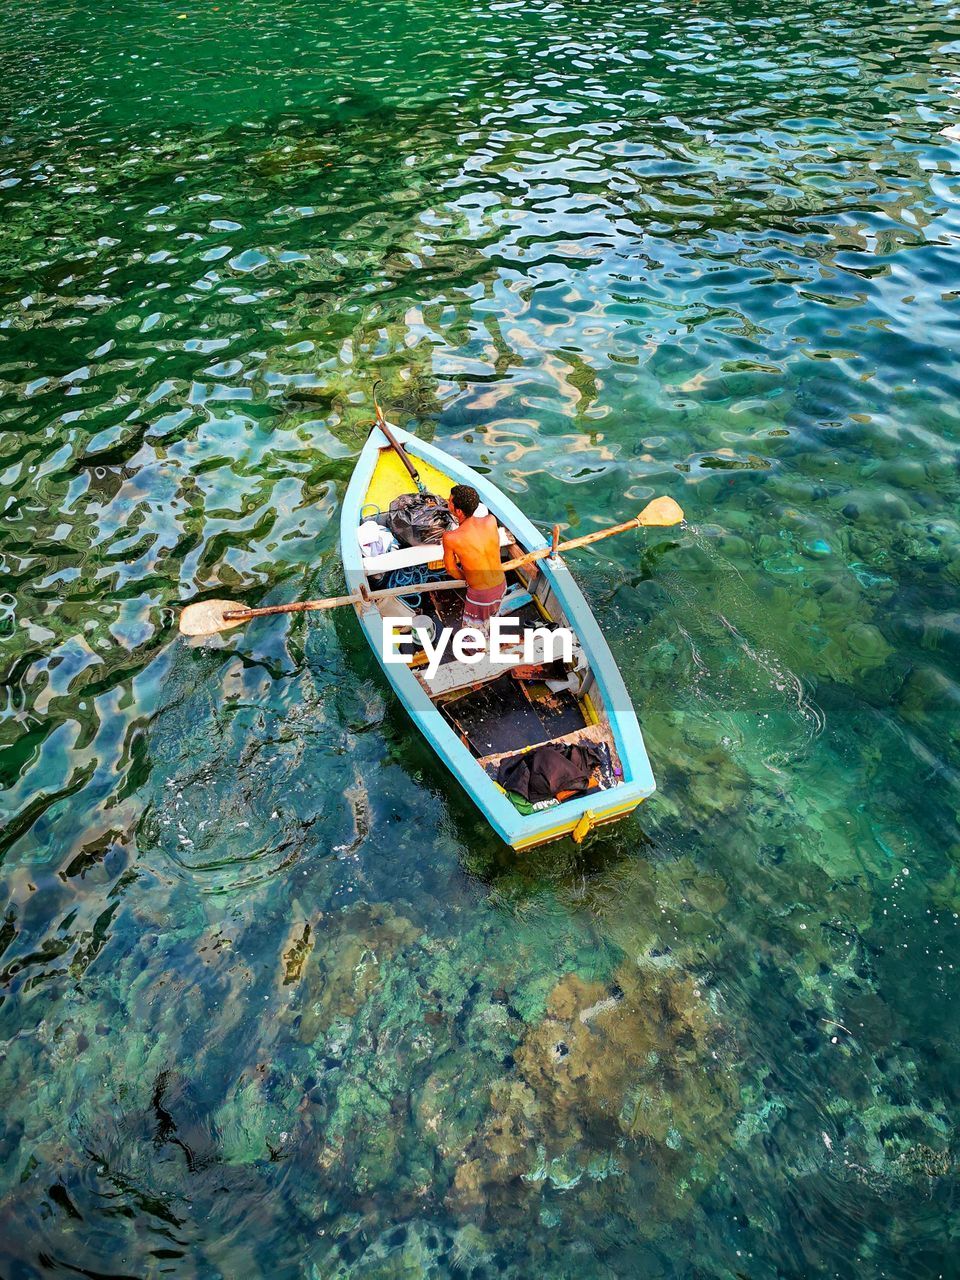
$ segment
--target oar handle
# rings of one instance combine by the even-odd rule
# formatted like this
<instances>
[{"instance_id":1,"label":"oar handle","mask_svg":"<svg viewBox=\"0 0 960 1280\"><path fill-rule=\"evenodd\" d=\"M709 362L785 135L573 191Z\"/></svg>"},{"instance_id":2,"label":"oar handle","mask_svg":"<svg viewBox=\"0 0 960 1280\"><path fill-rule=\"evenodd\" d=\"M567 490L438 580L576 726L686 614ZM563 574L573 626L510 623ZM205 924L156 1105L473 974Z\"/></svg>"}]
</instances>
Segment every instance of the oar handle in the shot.
<instances>
[{"instance_id":1,"label":"oar handle","mask_svg":"<svg viewBox=\"0 0 960 1280\"><path fill-rule=\"evenodd\" d=\"M297 602L283 605L228 611L223 614L224 620L232 622L245 621L255 617L309 611L325 610L352 604L362 604L401 597L407 595L464 588L467 584L462 580L449 580L440 582L429 582L385 589L372 592L365 590L345 596Z\"/></svg>"}]
</instances>

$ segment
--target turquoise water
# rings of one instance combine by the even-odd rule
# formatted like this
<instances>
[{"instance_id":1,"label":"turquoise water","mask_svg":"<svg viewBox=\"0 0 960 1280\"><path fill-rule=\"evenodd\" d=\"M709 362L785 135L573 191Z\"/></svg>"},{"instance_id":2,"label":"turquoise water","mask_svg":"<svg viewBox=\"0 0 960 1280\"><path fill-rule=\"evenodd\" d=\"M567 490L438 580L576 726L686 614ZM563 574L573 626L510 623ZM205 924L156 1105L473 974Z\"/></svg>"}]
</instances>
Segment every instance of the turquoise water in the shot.
<instances>
[{"instance_id":1,"label":"turquoise water","mask_svg":"<svg viewBox=\"0 0 960 1280\"><path fill-rule=\"evenodd\" d=\"M959 122L960 18L947 3L519 3L119 2L111 6L12 0L1 12L0 655L3 670L0 973L0 1254L3 1276L352 1277L944 1277L956 1275L960 756L960 381L957 374L960 144L942 131ZM658 492L683 503L687 528L605 541L573 563L635 699L660 790L635 819L517 858L500 845L403 717L348 614L261 621L203 648L176 637L177 605L203 591L269 604L341 588L334 517L370 420L374 378L390 416L487 473L536 520L581 533L629 517Z\"/></svg>"}]
</instances>

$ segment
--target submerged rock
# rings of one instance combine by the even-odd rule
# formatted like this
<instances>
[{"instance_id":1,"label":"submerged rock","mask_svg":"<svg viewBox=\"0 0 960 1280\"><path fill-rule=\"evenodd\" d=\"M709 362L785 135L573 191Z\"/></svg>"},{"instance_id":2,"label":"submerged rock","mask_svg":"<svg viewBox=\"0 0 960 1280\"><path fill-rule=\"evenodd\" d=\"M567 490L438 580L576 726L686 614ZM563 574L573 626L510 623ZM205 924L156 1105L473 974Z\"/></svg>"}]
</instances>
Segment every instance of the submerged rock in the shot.
<instances>
[{"instance_id":1,"label":"submerged rock","mask_svg":"<svg viewBox=\"0 0 960 1280\"><path fill-rule=\"evenodd\" d=\"M624 1142L643 1144L659 1164L675 1173L679 1163L685 1169L688 1190L718 1158L735 1120L736 1099L715 1053L722 1036L715 1016L691 978L663 968L622 966L616 971L614 988L569 973L552 989L544 1019L528 1029L515 1056L519 1078L498 1081L490 1091L490 1115L458 1163L449 1200L462 1209L483 1204L519 1176L531 1187L547 1182L560 1191L585 1180L597 1180L622 1171L618 1152Z\"/></svg>"},{"instance_id":2,"label":"submerged rock","mask_svg":"<svg viewBox=\"0 0 960 1280\"><path fill-rule=\"evenodd\" d=\"M321 921L317 927L316 944L311 955L302 962L302 1015L298 1036L305 1044L313 1044L337 1018L352 1018L363 1005L380 980L381 966L401 948L418 939L420 932L411 922L398 915L389 906L364 904L342 914Z\"/></svg>"}]
</instances>

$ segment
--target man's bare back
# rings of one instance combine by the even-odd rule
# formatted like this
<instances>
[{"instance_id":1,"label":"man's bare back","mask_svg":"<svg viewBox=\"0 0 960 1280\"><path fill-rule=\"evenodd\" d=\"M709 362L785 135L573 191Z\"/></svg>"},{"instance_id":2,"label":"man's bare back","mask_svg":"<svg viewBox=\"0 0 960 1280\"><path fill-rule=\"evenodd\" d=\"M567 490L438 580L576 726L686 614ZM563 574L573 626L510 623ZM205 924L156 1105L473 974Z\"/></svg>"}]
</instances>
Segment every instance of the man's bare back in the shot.
<instances>
[{"instance_id":1,"label":"man's bare back","mask_svg":"<svg viewBox=\"0 0 960 1280\"><path fill-rule=\"evenodd\" d=\"M469 586L482 590L498 586L506 581L500 566L501 562L499 528L495 517L488 515L466 517L455 530L450 531L443 535L444 564L451 577L463 577Z\"/></svg>"},{"instance_id":2,"label":"man's bare back","mask_svg":"<svg viewBox=\"0 0 960 1280\"><path fill-rule=\"evenodd\" d=\"M457 528L443 535L444 566L452 578L463 577L467 583L462 622L464 626L488 635L491 621L499 612L506 586L506 579L501 567L499 528L496 519L481 505L477 491L470 486L456 485L451 491L448 507L457 521Z\"/></svg>"}]
</instances>

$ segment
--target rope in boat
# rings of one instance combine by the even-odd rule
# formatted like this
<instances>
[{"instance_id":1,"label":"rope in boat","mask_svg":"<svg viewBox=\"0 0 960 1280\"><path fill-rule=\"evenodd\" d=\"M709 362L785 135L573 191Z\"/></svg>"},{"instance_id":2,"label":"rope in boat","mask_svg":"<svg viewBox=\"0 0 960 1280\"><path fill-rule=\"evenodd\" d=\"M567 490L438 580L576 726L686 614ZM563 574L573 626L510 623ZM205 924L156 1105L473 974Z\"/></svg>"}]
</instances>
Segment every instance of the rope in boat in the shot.
<instances>
[{"instance_id":1,"label":"rope in boat","mask_svg":"<svg viewBox=\"0 0 960 1280\"><path fill-rule=\"evenodd\" d=\"M428 579L428 571L424 566L415 565L395 569L388 575L387 584L389 588L419 585L424 584Z\"/></svg>"}]
</instances>

